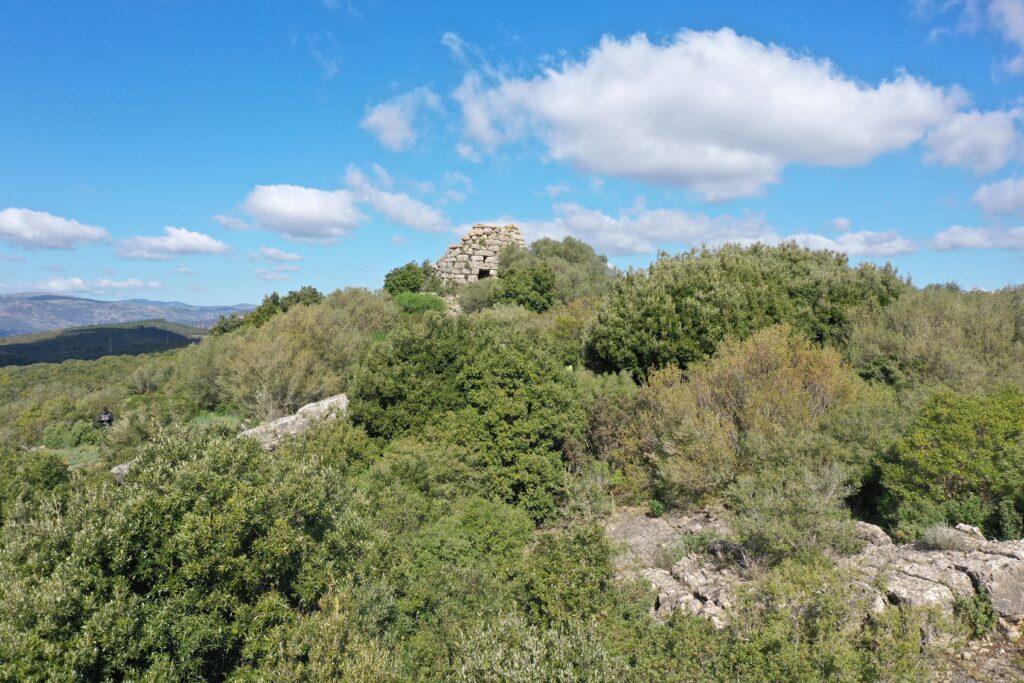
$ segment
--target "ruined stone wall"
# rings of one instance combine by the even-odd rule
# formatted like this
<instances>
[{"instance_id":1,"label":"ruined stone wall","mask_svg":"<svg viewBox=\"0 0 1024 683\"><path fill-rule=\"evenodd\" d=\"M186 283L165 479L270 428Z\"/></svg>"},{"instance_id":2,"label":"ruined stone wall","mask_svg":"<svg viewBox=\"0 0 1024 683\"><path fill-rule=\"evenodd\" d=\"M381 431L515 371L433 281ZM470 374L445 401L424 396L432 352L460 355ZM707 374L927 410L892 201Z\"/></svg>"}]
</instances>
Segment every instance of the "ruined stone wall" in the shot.
<instances>
[{"instance_id":1,"label":"ruined stone wall","mask_svg":"<svg viewBox=\"0 0 1024 683\"><path fill-rule=\"evenodd\" d=\"M497 226L475 225L459 243L451 246L436 264L437 273L443 281L459 284L474 282L480 279L499 276L498 254L504 248L511 245L526 246L521 233L515 225Z\"/></svg>"}]
</instances>

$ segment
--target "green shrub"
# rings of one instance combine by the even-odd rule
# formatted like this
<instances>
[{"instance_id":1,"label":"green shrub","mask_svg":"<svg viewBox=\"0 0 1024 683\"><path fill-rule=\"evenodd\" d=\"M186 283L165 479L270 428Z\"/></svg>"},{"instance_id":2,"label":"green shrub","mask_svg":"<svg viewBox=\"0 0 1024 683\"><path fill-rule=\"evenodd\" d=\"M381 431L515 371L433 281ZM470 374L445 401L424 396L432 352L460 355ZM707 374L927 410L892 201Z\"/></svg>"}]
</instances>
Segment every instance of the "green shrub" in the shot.
<instances>
[{"instance_id":1,"label":"green shrub","mask_svg":"<svg viewBox=\"0 0 1024 683\"><path fill-rule=\"evenodd\" d=\"M434 311L443 312L448 309L444 301L436 295L431 293L416 293L407 291L398 293L394 297L394 301L405 313L412 314L423 313L429 311Z\"/></svg>"},{"instance_id":2,"label":"green shrub","mask_svg":"<svg viewBox=\"0 0 1024 683\"><path fill-rule=\"evenodd\" d=\"M963 522L981 527L987 536L1000 538L1015 525L1011 512L1024 507L1024 393L1016 388L986 394L963 395L941 392L932 397L919 411L905 437L893 446L881 468L884 491L883 510L890 522L914 536L927 526L937 523L953 524Z\"/></svg>"},{"instance_id":3,"label":"green shrub","mask_svg":"<svg viewBox=\"0 0 1024 683\"><path fill-rule=\"evenodd\" d=\"M386 274L384 281L384 289L393 296L403 293L416 293L421 291L428 275L425 271L428 264L421 266L414 262L409 262L403 266L393 269Z\"/></svg>"},{"instance_id":4,"label":"green shrub","mask_svg":"<svg viewBox=\"0 0 1024 683\"><path fill-rule=\"evenodd\" d=\"M979 590L971 598L960 596L955 599L953 607L955 616L971 638L980 638L986 636L994 630L998 622L998 616L993 608L990 595L987 591Z\"/></svg>"},{"instance_id":5,"label":"green shrub","mask_svg":"<svg viewBox=\"0 0 1024 683\"><path fill-rule=\"evenodd\" d=\"M852 316L860 309L886 305L908 287L889 266L881 269L867 263L851 269L845 256L830 252L805 250L791 243L775 247L728 245L715 250L703 248L673 257L663 255L645 271L633 271L615 283L611 296L601 309L586 342L587 365L596 371L628 371L641 378L655 368L675 365L683 368L712 354L725 337L744 339L761 328L786 322L815 342L836 345L844 343L850 333Z\"/></svg>"}]
</instances>

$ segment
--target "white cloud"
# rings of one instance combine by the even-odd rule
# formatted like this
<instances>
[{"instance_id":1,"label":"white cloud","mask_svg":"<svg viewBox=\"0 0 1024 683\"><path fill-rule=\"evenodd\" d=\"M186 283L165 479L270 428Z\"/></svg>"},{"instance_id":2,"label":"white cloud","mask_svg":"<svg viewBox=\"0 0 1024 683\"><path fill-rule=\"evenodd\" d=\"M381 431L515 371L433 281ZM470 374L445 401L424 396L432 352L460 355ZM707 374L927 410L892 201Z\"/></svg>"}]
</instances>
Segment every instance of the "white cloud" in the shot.
<instances>
[{"instance_id":1,"label":"white cloud","mask_svg":"<svg viewBox=\"0 0 1024 683\"><path fill-rule=\"evenodd\" d=\"M1024 215L1024 177L1016 177L989 184L982 185L972 196L972 202L988 214L999 215Z\"/></svg>"},{"instance_id":2,"label":"white cloud","mask_svg":"<svg viewBox=\"0 0 1024 683\"><path fill-rule=\"evenodd\" d=\"M711 201L758 194L767 184L777 182L785 166L793 163L832 166L865 164L881 154L908 147L932 128L944 123L969 100L960 89L945 89L903 73L873 86L846 77L829 61L796 54L780 46L763 44L724 29L714 32L683 31L664 44L653 44L641 33L623 41L607 36L581 61L568 61L533 78L505 78L488 87L477 73L468 73L454 95L462 107L465 141L459 152L467 156L534 135L542 141L550 158L571 163L585 171L691 188Z\"/></svg>"},{"instance_id":3,"label":"white cloud","mask_svg":"<svg viewBox=\"0 0 1024 683\"><path fill-rule=\"evenodd\" d=\"M555 217L547 221L518 221L502 219L495 223L517 223L530 241L543 237L560 239L566 236L574 236L591 244L599 251L615 255L654 252L661 244L674 242L695 245L703 243L716 244L731 241L776 241L777 237L761 215L745 214L738 216L713 216L673 209L651 209L638 205L614 216L572 203L560 203L553 206Z\"/></svg>"},{"instance_id":4,"label":"white cloud","mask_svg":"<svg viewBox=\"0 0 1024 683\"><path fill-rule=\"evenodd\" d=\"M206 254L210 255L227 253L231 249L228 245L208 235L182 228L168 226L164 228L164 236L138 236L119 242L116 252L120 257L150 260L169 260L177 256Z\"/></svg>"},{"instance_id":5,"label":"white cloud","mask_svg":"<svg viewBox=\"0 0 1024 683\"><path fill-rule=\"evenodd\" d=\"M164 285L154 281L146 281L136 278L132 278L120 281L104 278L88 280L76 277L70 278L56 278L34 284L31 289L42 291L64 294L86 293L91 294L103 294L115 292L153 290L162 289Z\"/></svg>"},{"instance_id":6,"label":"white cloud","mask_svg":"<svg viewBox=\"0 0 1024 683\"><path fill-rule=\"evenodd\" d=\"M359 125L374 134L382 145L389 149L397 151L410 147L417 141L418 135L414 127L418 116L424 108L437 110L441 107L439 98L430 88L421 87L371 107Z\"/></svg>"},{"instance_id":7,"label":"white cloud","mask_svg":"<svg viewBox=\"0 0 1024 683\"><path fill-rule=\"evenodd\" d=\"M448 201L458 203L465 201L468 196L472 191L473 187L473 182L471 178L459 172L448 172L443 175L442 185L445 189L443 203Z\"/></svg>"},{"instance_id":8,"label":"white cloud","mask_svg":"<svg viewBox=\"0 0 1024 683\"><path fill-rule=\"evenodd\" d=\"M237 231L244 231L251 230L253 227L243 220L233 216L222 214L217 214L212 217L212 220L227 229Z\"/></svg>"},{"instance_id":9,"label":"white cloud","mask_svg":"<svg viewBox=\"0 0 1024 683\"><path fill-rule=\"evenodd\" d=\"M262 226L275 231L287 238L300 241L329 242L347 235L366 218L358 210L353 193L343 189L328 191L292 185L255 186L243 203L242 208Z\"/></svg>"},{"instance_id":10,"label":"white cloud","mask_svg":"<svg viewBox=\"0 0 1024 683\"><path fill-rule=\"evenodd\" d=\"M892 231L881 232L863 231L845 233L834 239L816 234L797 234L788 236L784 239L794 241L802 246L812 249L825 249L845 253L852 256L893 256L917 251L917 247L912 242Z\"/></svg>"},{"instance_id":11,"label":"white cloud","mask_svg":"<svg viewBox=\"0 0 1024 683\"><path fill-rule=\"evenodd\" d=\"M1001 34L1004 39L1017 47L1019 51L1017 55L1004 62L1003 67L1008 73L1018 75L1024 73L1024 0L992 0L988 7L988 13L989 19L995 29Z\"/></svg>"},{"instance_id":12,"label":"white cloud","mask_svg":"<svg viewBox=\"0 0 1024 683\"><path fill-rule=\"evenodd\" d=\"M345 181L357 201L367 203L391 221L420 231L442 231L450 229L450 224L441 211L404 193L390 192L377 188L364 173L354 166L350 166L346 172Z\"/></svg>"},{"instance_id":13,"label":"white cloud","mask_svg":"<svg viewBox=\"0 0 1024 683\"><path fill-rule=\"evenodd\" d=\"M175 272L185 275L192 276L196 275L196 272L190 268L186 266L182 266L175 269Z\"/></svg>"},{"instance_id":14,"label":"white cloud","mask_svg":"<svg viewBox=\"0 0 1024 683\"><path fill-rule=\"evenodd\" d=\"M1020 227L1004 230L984 228L973 228L955 225L939 233L934 240L935 247L940 250L979 249L1001 249L1020 250L1024 249L1024 227Z\"/></svg>"},{"instance_id":15,"label":"white cloud","mask_svg":"<svg viewBox=\"0 0 1024 683\"><path fill-rule=\"evenodd\" d=\"M916 251L915 245L893 232L875 232L865 231L844 234L835 239L815 234L780 235L760 214L721 215L717 216L674 209L649 209L641 203L614 216L572 203L561 203L553 206L555 218L545 221L517 221L505 216L490 223L497 224L513 223L519 226L529 241L544 237L559 239L569 236L577 237L591 244L600 252L616 255L651 253L666 244L677 243L693 246L717 246L727 243L750 244L756 243L775 244L791 240L809 248L828 249L858 256L889 256Z\"/></svg>"},{"instance_id":16,"label":"white cloud","mask_svg":"<svg viewBox=\"0 0 1024 683\"><path fill-rule=\"evenodd\" d=\"M843 217L838 217L832 220L832 225L837 231L844 232L848 231L852 227L852 222L850 219Z\"/></svg>"},{"instance_id":17,"label":"white cloud","mask_svg":"<svg viewBox=\"0 0 1024 683\"><path fill-rule=\"evenodd\" d=\"M77 221L55 216L46 212L35 211L23 208L8 208L0 211L0 240L9 244L30 249L36 248L49 249L70 249L80 245L107 241L111 238L104 228L82 224Z\"/></svg>"},{"instance_id":18,"label":"white cloud","mask_svg":"<svg viewBox=\"0 0 1024 683\"><path fill-rule=\"evenodd\" d=\"M300 261L304 258L300 254L288 252L275 248L269 247L260 247L260 252L263 258L270 261L283 262L295 262Z\"/></svg>"},{"instance_id":19,"label":"white cloud","mask_svg":"<svg viewBox=\"0 0 1024 683\"><path fill-rule=\"evenodd\" d=\"M448 49L452 57L458 61L464 61L466 57L466 51L469 46L463 39L453 32L447 32L442 35L441 44Z\"/></svg>"},{"instance_id":20,"label":"white cloud","mask_svg":"<svg viewBox=\"0 0 1024 683\"><path fill-rule=\"evenodd\" d=\"M1009 111L995 111L982 113L977 111L959 113L943 124L928 133L925 139L927 149L926 160L940 165L962 167L980 175L996 171L1018 156L1020 149L1020 142L1015 123L1022 115L1020 108Z\"/></svg>"},{"instance_id":21,"label":"white cloud","mask_svg":"<svg viewBox=\"0 0 1024 683\"><path fill-rule=\"evenodd\" d=\"M398 234L394 234L390 240L391 244L398 246L402 246L406 244L408 240L405 236Z\"/></svg>"}]
</instances>

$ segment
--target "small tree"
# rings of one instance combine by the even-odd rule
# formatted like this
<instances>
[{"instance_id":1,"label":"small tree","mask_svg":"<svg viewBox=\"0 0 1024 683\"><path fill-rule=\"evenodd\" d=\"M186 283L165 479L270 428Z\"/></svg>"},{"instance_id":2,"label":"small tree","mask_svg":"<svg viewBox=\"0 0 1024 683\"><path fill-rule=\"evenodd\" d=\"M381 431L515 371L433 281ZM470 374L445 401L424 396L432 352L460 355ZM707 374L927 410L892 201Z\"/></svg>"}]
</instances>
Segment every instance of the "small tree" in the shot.
<instances>
[{"instance_id":1,"label":"small tree","mask_svg":"<svg viewBox=\"0 0 1024 683\"><path fill-rule=\"evenodd\" d=\"M384 280L384 289L393 296L405 292L417 293L421 291L426 280L426 276L423 267L414 262L410 262L402 266L396 268L387 273Z\"/></svg>"}]
</instances>

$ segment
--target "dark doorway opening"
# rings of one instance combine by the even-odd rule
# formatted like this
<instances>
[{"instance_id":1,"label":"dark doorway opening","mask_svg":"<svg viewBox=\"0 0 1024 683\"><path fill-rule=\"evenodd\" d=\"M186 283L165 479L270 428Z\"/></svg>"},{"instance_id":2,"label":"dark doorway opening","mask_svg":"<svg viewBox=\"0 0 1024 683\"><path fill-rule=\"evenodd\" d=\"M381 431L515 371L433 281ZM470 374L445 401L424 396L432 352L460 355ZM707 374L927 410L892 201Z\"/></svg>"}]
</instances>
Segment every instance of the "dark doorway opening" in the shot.
<instances>
[{"instance_id":1,"label":"dark doorway opening","mask_svg":"<svg viewBox=\"0 0 1024 683\"><path fill-rule=\"evenodd\" d=\"M481 269L478 273L478 279L485 279L490 277L494 275L494 271L489 269Z\"/></svg>"}]
</instances>

